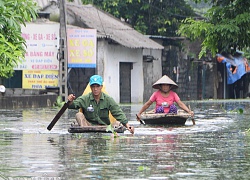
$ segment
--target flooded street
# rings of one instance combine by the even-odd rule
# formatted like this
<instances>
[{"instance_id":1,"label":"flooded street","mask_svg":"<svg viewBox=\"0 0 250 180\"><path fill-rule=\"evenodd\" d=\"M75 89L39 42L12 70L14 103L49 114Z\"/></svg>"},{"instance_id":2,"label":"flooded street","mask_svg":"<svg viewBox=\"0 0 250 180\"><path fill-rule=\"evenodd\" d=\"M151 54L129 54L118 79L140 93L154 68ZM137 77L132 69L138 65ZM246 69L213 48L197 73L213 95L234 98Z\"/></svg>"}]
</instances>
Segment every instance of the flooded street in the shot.
<instances>
[{"instance_id":1,"label":"flooded street","mask_svg":"<svg viewBox=\"0 0 250 180\"><path fill-rule=\"evenodd\" d=\"M0 158L1 162L0 169L0 180L15 179L47 179L63 179L67 180L84 179L120 179L177 180L185 179L190 180L210 179L212 180L239 179L249 179L250 159L250 131L247 135L246 130L250 128L250 100L236 100L234 101L209 101L187 102L192 108L195 113L195 117L196 125L192 125L192 120L187 120L185 126L176 126L168 127L141 125L136 121L135 115L143 104L129 105L121 105L129 120L129 123L135 125L135 134L131 135L128 131L116 138L112 138L110 133L95 133L73 134L68 133L68 129L73 121L76 111L72 110L67 110L50 132L46 128L60 109L56 108L22 109L0 109ZM237 113L237 109L244 109L243 114Z\"/></svg>"}]
</instances>

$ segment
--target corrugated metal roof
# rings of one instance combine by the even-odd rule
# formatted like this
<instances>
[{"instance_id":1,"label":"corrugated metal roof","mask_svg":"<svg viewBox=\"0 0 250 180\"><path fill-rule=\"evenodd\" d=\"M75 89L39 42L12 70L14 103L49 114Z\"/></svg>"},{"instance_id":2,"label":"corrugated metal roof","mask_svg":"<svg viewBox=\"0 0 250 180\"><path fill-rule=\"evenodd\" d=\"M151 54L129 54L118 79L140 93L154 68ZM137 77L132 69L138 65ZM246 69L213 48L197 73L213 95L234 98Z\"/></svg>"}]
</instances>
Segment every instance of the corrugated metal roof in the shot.
<instances>
[{"instance_id":1,"label":"corrugated metal roof","mask_svg":"<svg viewBox=\"0 0 250 180\"><path fill-rule=\"evenodd\" d=\"M108 38L126 47L130 48L134 48L157 49L163 49L164 47L156 42L152 40L140 33L135 30L126 23L95 7L91 5L78 5L71 3L67 3L66 7L67 11L67 15L71 16L70 20L74 20L73 25L79 25L84 28L92 28L97 29L98 34L104 36L102 37Z\"/></svg>"}]
</instances>

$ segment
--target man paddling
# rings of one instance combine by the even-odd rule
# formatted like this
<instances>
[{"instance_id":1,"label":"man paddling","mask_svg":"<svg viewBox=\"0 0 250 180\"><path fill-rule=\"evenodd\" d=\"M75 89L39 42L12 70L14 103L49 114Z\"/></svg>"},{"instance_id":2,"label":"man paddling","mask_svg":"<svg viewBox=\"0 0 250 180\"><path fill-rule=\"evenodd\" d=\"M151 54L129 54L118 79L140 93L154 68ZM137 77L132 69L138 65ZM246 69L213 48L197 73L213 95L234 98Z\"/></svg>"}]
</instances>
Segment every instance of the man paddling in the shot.
<instances>
[{"instance_id":1,"label":"man paddling","mask_svg":"<svg viewBox=\"0 0 250 180\"><path fill-rule=\"evenodd\" d=\"M129 125L128 123L128 119L126 117L124 113L119 106L114 100L113 98L105 93L102 92L103 84L103 80L101 76L97 75L94 75L90 77L90 87L92 92L89 93L85 95L80 96L77 98L72 94L71 93L68 97L68 101L70 101L70 104L69 109L78 109L82 108L82 112L77 112L76 117L77 122L81 127L85 126L100 125L110 125L109 112L111 112L112 116L119 122L123 124L133 135L134 133L134 127Z\"/></svg>"}]
</instances>

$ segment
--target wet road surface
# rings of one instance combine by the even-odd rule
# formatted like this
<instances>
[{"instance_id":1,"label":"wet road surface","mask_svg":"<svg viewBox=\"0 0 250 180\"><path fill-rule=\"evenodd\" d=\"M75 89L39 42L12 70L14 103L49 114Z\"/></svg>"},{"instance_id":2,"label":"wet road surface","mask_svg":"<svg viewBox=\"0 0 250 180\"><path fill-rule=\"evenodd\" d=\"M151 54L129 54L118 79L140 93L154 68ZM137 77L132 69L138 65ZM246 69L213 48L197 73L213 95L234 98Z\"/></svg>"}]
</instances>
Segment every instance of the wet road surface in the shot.
<instances>
[{"instance_id":1,"label":"wet road surface","mask_svg":"<svg viewBox=\"0 0 250 180\"><path fill-rule=\"evenodd\" d=\"M194 111L196 124L194 127L189 119L184 126L176 126L168 127L141 125L136 121L135 115L143 104L135 105L121 105L126 114L129 119L129 123L135 125L135 134L131 135L128 131L116 138L111 137L110 133L96 133L70 134L67 130L73 121L76 111L72 110L67 110L50 132L46 128L59 110L58 108L18 109L19 110L6 109L0 109L0 158L1 162L0 169L0 179L80 179L161 179L188 179L192 180L199 179L249 179L250 157L250 133L245 133L250 126L250 101L246 100L239 100L237 101L202 101L189 103ZM244 110L243 114L237 113L238 107Z\"/></svg>"}]
</instances>

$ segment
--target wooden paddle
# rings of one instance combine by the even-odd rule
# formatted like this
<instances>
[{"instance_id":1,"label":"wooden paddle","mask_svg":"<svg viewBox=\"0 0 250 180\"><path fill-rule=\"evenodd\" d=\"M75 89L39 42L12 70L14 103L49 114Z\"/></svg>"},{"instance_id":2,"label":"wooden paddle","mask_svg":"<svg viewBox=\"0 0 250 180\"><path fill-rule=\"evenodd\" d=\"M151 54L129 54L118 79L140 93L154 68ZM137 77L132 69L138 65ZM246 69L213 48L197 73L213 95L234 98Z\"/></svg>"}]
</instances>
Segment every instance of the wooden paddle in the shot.
<instances>
[{"instance_id":1,"label":"wooden paddle","mask_svg":"<svg viewBox=\"0 0 250 180\"><path fill-rule=\"evenodd\" d=\"M58 113L56 115L49 125L48 124L47 130L49 130L50 131L59 119L61 116L69 106L70 102L71 101L67 101L67 103L65 103Z\"/></svg>"},{"instance_id":2,"label":"wooden paddle","mask_svg":"<svg viewBox=\"0 0 250 180\"><path fill-rule=\"evenodd\" d=\"M140 123L145 125L145 122L141 119L139 118L137 114L136 115L137 119L141 122Z\"/></svg>"},{"instance_id":3,"label":"wooden paddle","mask_svg":"<svg viewBox=\"0 0 250 180\"><path fill-rule=\"evenodd\" d=\"M191 118L193 125L195 125L195 121L193 115ZM189 107L189 108L191 112L190 104Z\"/></svg>"}]
</instances>

